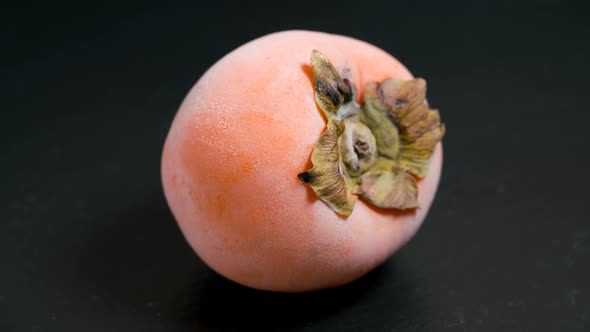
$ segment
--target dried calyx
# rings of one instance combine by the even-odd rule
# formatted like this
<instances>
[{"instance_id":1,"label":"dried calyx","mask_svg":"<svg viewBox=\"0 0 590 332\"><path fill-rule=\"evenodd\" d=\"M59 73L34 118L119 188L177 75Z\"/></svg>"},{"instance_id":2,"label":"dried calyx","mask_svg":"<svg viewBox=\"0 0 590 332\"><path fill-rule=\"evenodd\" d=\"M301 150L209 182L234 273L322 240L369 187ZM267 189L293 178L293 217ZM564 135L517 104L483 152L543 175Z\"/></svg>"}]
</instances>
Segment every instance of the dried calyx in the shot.
<instances>
[{"instance_id":1,"label":"dried calyx","mask_svg":"<svg viewBox=\"0 0 590 332\"><path fill-rule=\"evenodd\" d=\"M339 214L347 216L352 213L355 195L380 208L411 209L418 207L418 193L416 180L427 175L430 160L436 145L444 136L445 128L441 123L439 112L429 108L425 101L426 83L423 79L401 80L391 78L379 83L373 82L366 85L364 91L364 103L360 106L356 101L356 88L347 78L342 78L328 59L315 49L310 58L314 76L316 101L328 120L327 129L321 136L312 153L311 160L314 167L298 175L300 180L309 184L318 197Z\"/></svg>"}]
</instances>

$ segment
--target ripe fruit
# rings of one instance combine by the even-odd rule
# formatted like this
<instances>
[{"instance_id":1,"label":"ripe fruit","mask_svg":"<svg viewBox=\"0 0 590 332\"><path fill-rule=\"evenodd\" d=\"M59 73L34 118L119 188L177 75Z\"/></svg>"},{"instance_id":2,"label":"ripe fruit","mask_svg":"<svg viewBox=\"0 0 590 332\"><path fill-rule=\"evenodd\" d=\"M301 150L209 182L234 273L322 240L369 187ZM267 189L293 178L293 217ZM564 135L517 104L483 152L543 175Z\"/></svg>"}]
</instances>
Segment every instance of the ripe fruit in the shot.
<instances>
[{"instance_id":1,"label":"ripe fruit","mask_svg":"<svg viewBox=\"0 0 590 332\"><path fill-rule=\"evenodd\" d=\"M387 155L383 137L375 132L382 129L367 125L372 133L351 133L350 138L377 137L358 141L352 160L344 151L333 168L346 181L339 180L339 192L347 197L346 209L337 209L332 192L320 191L308 178L319 159L309 160L320 137L325 137L327 119L339 136L352 125L344 120L350 115L330 115L329 109L336 110L353 99L379 102L376 96L405 90L404 81L413 78L406 68L385 52L369 44L347 37L307 31L290 31L272 34L250 42L228 54L207 71L188 94L175 118L166 141L162 159L162 179L167 200L187 240L200 257L212 268L226 277L244 285L260 289L295 292L338 286L357 279L387 259L413 236L425 217L437 188L442 160L442 150L439 142L445 128L433 119L425 126L403 127L399 118L393 121L399 125L398 143L429 130L435 132L430 151L436 145L429 167L412 172L403 160L393 156L385 161L387 166L360 181L360 174L370 169L377 162L364 160L363 155L378 148L380 156ZM309 66L313 49L335 67L336 76L330 74L327 85L317 86L321 71L317 65ZM421 121L434 115L419 97L388 105L390 112L408 107L422 108ZM413 201L412 191L382 184L382 179L393 179L417 190L417 200ZM341 94L335 97L328 86L336 87ZM393 209L377 208L368 201L380 206L397 207ZM383 99L380 107L391 102ZM381 86L367 83L384 82ZM368 112L360 111L359 118Z\"/></svg>"}]
</instances>

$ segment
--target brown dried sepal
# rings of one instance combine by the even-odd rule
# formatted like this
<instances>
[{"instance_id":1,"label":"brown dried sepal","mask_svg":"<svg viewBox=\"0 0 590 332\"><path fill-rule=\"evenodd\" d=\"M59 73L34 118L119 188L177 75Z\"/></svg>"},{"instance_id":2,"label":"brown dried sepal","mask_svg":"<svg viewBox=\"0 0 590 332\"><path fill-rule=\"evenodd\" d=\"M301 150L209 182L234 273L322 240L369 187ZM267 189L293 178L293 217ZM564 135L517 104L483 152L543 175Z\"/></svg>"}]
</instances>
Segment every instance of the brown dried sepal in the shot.
<instances>
[{"instance_id":1,"label":"brown dried sepal","mask_svg":"<svg viewBox=\"0 0 590 332\"><path fill-rule=\"evenodd\" d=\"M335 212L347 216L351 214L354 203L354 198L350 189L344 177L339 170L339 164L340 156L338 144L338 139L344 130L344 123L337 120L330 120L326 131L321 136L312 153L311 159L313 166L309 171L298 174L298 178L309 185L322 201L329 205Z\"/></svg>"},{"instance_id":2,"label":"brown dried sepal","mask_svg":"<svg viewBox=\"0 0 590 332\"><path fill-rule=\"evenodd\" d=\"M337 213L347 216L351 214L354 204L354 193L369 203L380 208L411 209L419 207L417 179L425 176L436 145L444 137L445 127L441 123L439 111L429 108L425 100L426 83L423 79L401 80L390 78L380 83L374 82L366 84L364 105L357 105L355 98L355 87L346 79L342 79L330 61L318 51L313 51L311 61L314 77L315 100L328 119L327 129L314 148L311 159L313 168L298 175L300 180L309 184L318 197Z\"/></svg>"}]
</instances>

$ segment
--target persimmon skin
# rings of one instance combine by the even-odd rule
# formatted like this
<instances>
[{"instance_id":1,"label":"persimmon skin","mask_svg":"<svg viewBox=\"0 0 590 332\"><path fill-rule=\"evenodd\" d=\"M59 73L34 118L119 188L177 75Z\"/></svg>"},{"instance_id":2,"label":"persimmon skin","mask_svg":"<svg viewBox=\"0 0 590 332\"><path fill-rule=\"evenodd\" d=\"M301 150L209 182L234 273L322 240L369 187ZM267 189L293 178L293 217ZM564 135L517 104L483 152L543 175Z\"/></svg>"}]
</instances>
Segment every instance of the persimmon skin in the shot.
<instances>
[{"instance_id":1,"label":"persimmon skin","mask_svg":"<svg viewBox=\"0 0 590 332\"><path fill-rule=\"evenodd\" d=\"M314 100L313 79L308 60L313 49L319 50L358 87L361 99L365 83L389 78L408 79L414 78L405 67L384 51L367 43L347 37L310 31L287 31L268 35L247 43L222 58L203 75L185 98L173 122L164 147L161 170L164 190L169 205L186 239L202 260L220 274L240 284L259 289L289 292L300 292L339 286L355 280L381 264L407 242L416 232L426 216L438 186L442 162L442 148L440 142L436 147L428 175L418 182L420 208L410 212L377 209L357 198L352 215L347 218L339 216L317 197L309 187L297 179L297 174L309 168L311 151L325 128L325 121Z\"/></svg>"}]
</instances>

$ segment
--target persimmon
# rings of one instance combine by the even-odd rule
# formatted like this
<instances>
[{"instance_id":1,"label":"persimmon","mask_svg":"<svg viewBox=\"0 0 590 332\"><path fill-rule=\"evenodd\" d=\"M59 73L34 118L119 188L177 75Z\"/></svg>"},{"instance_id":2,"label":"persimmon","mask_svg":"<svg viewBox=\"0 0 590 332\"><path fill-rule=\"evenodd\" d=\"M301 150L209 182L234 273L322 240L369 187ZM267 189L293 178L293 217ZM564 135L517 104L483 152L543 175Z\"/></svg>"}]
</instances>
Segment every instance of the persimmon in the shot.
<instances>
[{"instance_id":1,"label":"persimmon","mask_svg":"<svg viewBox=\"0 0 590 332\"><path fill-rule=\"evenodd\" d=\"M426 216L438 186L442 162L441 140L445 132L438 111L431 109L425 99L426 82L415 78L401 63L381 49L350 37L308 31L287 31L267 35L243 45L222 58L205 73L187 95L173 121L164 148L161 167L163 186L168 203L186 239L201 259L218 273L240 284L259 289L290 292L299 292L339 286L357 279L388 259L414 235Z\"/></svg>"}]
</instances>

